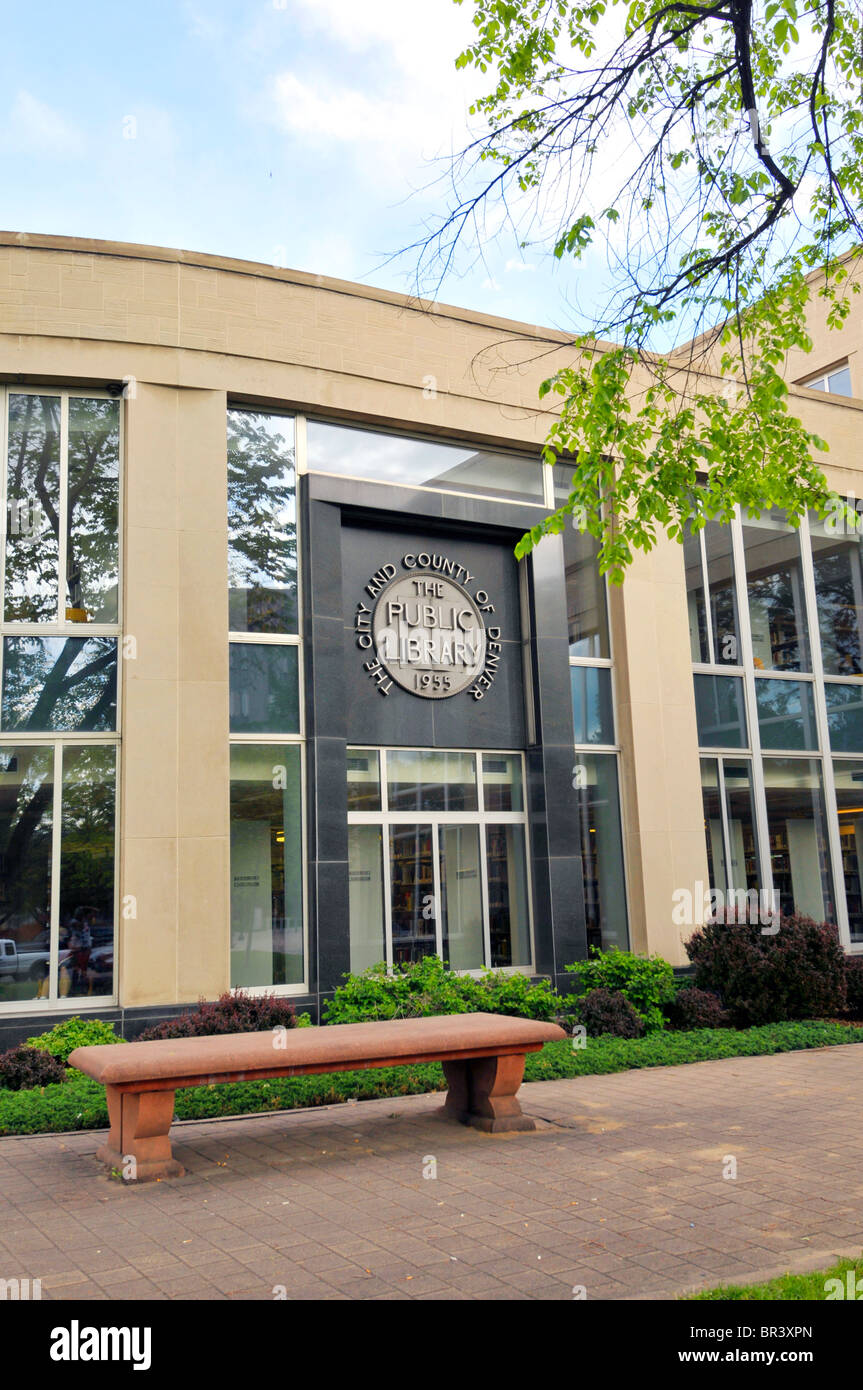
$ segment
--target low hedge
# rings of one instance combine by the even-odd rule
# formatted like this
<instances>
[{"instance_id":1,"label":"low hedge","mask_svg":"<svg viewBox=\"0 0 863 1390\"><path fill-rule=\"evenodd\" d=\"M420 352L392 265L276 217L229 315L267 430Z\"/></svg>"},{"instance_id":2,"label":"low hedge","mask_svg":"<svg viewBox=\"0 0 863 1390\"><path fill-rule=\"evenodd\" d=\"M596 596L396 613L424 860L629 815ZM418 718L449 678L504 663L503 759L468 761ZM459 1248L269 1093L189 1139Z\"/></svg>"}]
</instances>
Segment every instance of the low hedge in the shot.
<instances>
[{"instance_id":1,"label":"low hedge","mask_svg":"<svg viewBox=\"0 0 863 1390\"><path fill-rule=\"evenodd\" d=\"M602 1036L589 1039L585 1047L573 1047L571 1039L552 1043L526 1058L526 1082L621 1072L629 1069L679 1064L734 1056L761 1055L863 1041L863 1028L817 1021L768 1025L743 1031L706 1029L682 1033L655 1032L634 1040ZM176 1092L176 1118L199 1119L265 1111L275 1111L444 1090L445 1082L438 1063L189 1088ZM108 1123L104 1086L70 1068L66 1082L27 1091L0 1091L0 1135L30 1134L106 1128Z\"/></svg>"}]
</instances>

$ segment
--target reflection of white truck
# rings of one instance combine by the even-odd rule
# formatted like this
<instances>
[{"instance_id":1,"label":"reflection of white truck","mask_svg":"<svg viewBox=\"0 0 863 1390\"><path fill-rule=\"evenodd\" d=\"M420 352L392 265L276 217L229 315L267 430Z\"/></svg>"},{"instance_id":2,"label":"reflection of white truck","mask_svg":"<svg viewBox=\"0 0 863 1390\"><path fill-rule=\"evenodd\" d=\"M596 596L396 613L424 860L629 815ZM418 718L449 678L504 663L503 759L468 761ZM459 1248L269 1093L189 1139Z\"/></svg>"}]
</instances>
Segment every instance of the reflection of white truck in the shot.
<instances>
[{"instance_id":1,"label":"reflection of white truck","mask_svg":"<svg viewBox=\"0 0 863 1390\"><path fill-rule=\"evenodd\" d=\"M0 978L41 980L45 977L50 959L50 952L47 943L41 943L37 940L19 945L7 938L0 938Z\"/></svg>"}]
</instances>

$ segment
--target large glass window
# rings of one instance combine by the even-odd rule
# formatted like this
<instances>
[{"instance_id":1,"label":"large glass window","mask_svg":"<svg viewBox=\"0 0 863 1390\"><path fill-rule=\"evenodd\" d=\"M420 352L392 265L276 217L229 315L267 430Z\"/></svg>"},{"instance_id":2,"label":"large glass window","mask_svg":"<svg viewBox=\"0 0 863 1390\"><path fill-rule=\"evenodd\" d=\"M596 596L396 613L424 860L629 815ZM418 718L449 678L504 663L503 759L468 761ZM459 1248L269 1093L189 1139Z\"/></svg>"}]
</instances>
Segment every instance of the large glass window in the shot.
<instances>
[{"instance_id":1,"label":"large glass window","mask_svg":"<svg viewBox=\"0 0 863 1390\"><path fill-rule=\"evenodd\" d=\"M810 514L809 522L822 661L825 675L863 675L863 573L861 569L861 547L863 540L859 532L847 533L844 518L818 518Z\"/></svg>"},{"instance_id":2,"label":"large glass window","mask_svg":"<svg viewBox=\"0 0 863 1390\"><path fill-rule=\"evenodd\" d=\"M701 759L702 789L709 876L711 887L726 893L730 890L747 892L760 889L758 842L750 759L725 758Z\"/></svg>"},{"instance_id":3,"label":"large glass window","mask_svg":"<svg viewBox=\"0 0 863 1390\"><path fill-rule=\"evenodd\" d=\"M120 587L119 557L122 402L105 394L55 389L0 388L0 407L5 417L6 452L1 477L5 506L0 613L0 1001L14 1011L38 1006L56 1010L68 998L79 1008L115 996L115 822L118 718Z\"/></svg>"},{"instance_id":4,"label":"large glass window","mask_svg":"<svg viewBox=\"0 0 863 1390\"><path fill-rule=\"evenodd\" d=\"M578 804L586 920L588 944L603 949L628 949L626 892L623 860L617 765L616 755L577 752L573 782Z\"/></svg>"},{"instance_id":5,"label":"large glass window","mask_svg":"<svg viewBox=\"0 0 863 1390\"><path fill-rule=\"evenodd\" d=\"M819 921L836 921L831 877L820 760L808 758L764 758L764 779L773 885L782 912L790 914L796 911Z\"/></svg>"},{"instance_id":6,"label":"large glass window","mask_svg":"<svg viewBox=\"0 0 863 1390\"><path fill-rule=\"evenodd\" d=\"M810 671L811 667L801 565L799 532L788 525L780 511L765 511L757 517L746 515L742 528L754 668L767 670Z\"/></svg>"},{"instance_id":7,"label":"large glass window","mask_svg":"<svg viewBox=\"0 0 863 1390\"><path fill-rule=\"evenodd\" d=\"M697 663L728 665L738 665L742 662L730 527L708 520L700 531L688 530L684 540L684 557L692 660ZM705 592L710 597L706 603Z\"/></svg>"},{"instance_id":8,"label":"large glass window","mask_svg":"<svg viewBox=\"0 0 863 1390\"><path fill-rule=\"evenodd\" d=\"M297 634L298 622L296 494L293 418L261 412L237 409L228 411L228 517L229 621L231 632Z\"/></svg>"},{"instance_id":9,"label":"large glass window","mask_svg":"<svg viewBox=\"0 0 863 1390\"><path fill-rule=\"evenodd\" d=\"M301 749L296 744L234 744L230 757L231 877L231 981L233 987L257 987L301 984L304 979L303 872Z\"/></svg>"},{"instance_id":10,"label":"large glass window","mask_svg":"<svg viewBox=\"0 0 863 1390\"><path fill-rule=\"evenodd\" d=\"M6 470L6 526L3 613L6 623L118 623L118 570L120 410L118 400L65 393L45 394L8 392L8 436Z\"/></svg>"},{"instance_id":11,"label":"large glass window","mask_svg":"<svg viewBox=\"0 0 863 1390\"><path fill-rule=\"evenodd\" d=\"M610 654L606 585L598 565L598 542L588 532L569 525L563 534L570 657L595 657L608 658Z\"/></svg>"},{"instance_id":12,"label":"large glass window","mask_svg":"<svg viewBox=\"0 0 863 1390\"><path fill-rule=\"evenodd\" d=\"M310 420L307 425L309 470L414 487L425 487L541 504L544 493L542 459L401 436Z\"/></svg>"},{"instance_id":13,"label":"large glass window","mask_svg":"<svg viewBox=\"0 0 863 1390\"><path fill-rule=\"evenodd\" d=\"M852 943L863 943L863 759L836 759L832 764L839 823L842 877L844 884L850 939Z\"/></svg>"},{"instance_id":14,"label":"large glass window","mask_svg":"<svg viewBox=\"0 0 863 1390\"><path fill-rule=\"evenodd\" d=\"M700 746L745 748L748 743L745 712L743 680L738 677L699 674L694 675L697 726Z\"/></svg>"},{"instance_id":15,"label":"large glass window","mask_svg":"<svg viewBox=\"0 0 863 1390\"><path fill-rule=\"evenodd\" d=\"M4 745L0 750L0 1003L39 1001L55 1007L63 998L90 999L114 994L116 748L111 743L57 745ZM59 893L52 894L54 866L59 868Z\"/></svg>"},{"instance_id":16,"label":"large glass window","mask_svg":"<svg viewBox=\"0 0 863 1390\"><path fill-rule=\"evenodd\" d=\"M411 962L429 954L440 954L454 970L476 970L489 966L529 968L532 961L522 755L422 749L347 749L351 962L353 971L384 959L389 965Z\"/></svg>"},{"instance_id":17,"label":"large glass window","mask_svg":"<svg viewBox=\"0 0 863 1390\"><path fill-rule=\"evenodd\" d=\"M302 796L302 653L300 628L294 419L268 411L236 408L227 414L228 510L228 564L230 648L231 819L231 983L233 987L302 989L306 983L303 811ZM365 861L357 872L372 872Z\"/></svg>"}]
</instances>

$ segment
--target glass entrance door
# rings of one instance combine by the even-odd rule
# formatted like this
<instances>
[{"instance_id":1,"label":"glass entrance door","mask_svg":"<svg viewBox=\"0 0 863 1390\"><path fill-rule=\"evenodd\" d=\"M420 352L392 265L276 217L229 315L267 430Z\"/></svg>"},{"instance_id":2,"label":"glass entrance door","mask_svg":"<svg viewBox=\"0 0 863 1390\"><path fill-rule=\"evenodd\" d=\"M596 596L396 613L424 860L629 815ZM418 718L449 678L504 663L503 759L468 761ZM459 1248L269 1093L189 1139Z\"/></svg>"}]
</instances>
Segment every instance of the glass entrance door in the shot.
<instances>
[{"instance_id":1,"label":"glass entrance door","mask_svg":"<svg viewBox=\"0 0 863 1390\"><path fill-rule=\"evenodd\" d=\"M355 974L383 960L391 969L437 953L455 970L532 967L529 872L521 754L480 754L466 751L348 749L348 821L351 969Z\"/></svg>"}]
</instances>

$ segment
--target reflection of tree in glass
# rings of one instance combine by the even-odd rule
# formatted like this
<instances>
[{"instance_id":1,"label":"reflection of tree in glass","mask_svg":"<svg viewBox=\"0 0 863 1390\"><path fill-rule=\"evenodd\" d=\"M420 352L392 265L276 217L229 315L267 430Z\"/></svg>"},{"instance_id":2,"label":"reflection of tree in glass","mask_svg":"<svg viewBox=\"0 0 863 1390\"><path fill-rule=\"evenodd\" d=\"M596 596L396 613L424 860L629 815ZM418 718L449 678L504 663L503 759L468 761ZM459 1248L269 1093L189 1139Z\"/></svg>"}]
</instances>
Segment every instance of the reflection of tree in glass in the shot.
<instances>
[{"instance_id":1,"label":"reflection of tree in glass","mask_svg":"<svg viewBox=\"0 0 863 1390\"><path fill-rule=\"evenodd\" d=\"M107 926L113 923L114 881L115 749L104 745L64 748L60 893L60 921L62 929L86 916L90 926Z\"/></svg>"},{"instance_id":2,"label":"reflection of tree in glass","mask_svg":"<svg viewBox=\"0 0 863 1390\"><path fill-rule=\"evenodd\" d=\"M7 515L5 590L5 617L7 621L50 621L56 619L57 606L60 470L59 458L60 400L56 397L10 393L7 471L7 503L16 508L16 515ZM31 528L34 511L40 523Z\"/></svg>"},{"instance_id":3,"label":"reflection of tree in glass","mask_svg":"<svg viewBox=\"0 0 863 1390\"><path fill-rule=\"evenodd\" d=\"M297 570L294 459L291 421L280 417L233 409L228 414L228 503L230 626L233 631L281 633L297 631L296 574Z\"/></svg>"},{"instance_id":4,"label":"reflection of tree in glass","mask_svg":"<svg viewBox=\"0 0 863 1390\"><path fill-rule=\"evenodd\" d=\"M118 618L119 422L119 401L91 398L70 398L69 406L67 556L67 602L71 608L85 610L90 621L114 623Z\"/></svg>"},{"instance_id":5,"label":"reflection of tree in glass","mask_svg":"<svg viewBox=\"0 0 863 1390\"><path fill-rule=\"evenodd\" d=\"M56 730L75 731L109 731L115 728L117 639L112 637L68 638L47 638L22 635L5 639L2 710L2 723L5 730L39 732Z\"/></svg>"},{"instance_id":6,"label":"reflection of tree in glass","mask_svg":"<svg viewBox=\"0 0 863 1390\"><path fill-rule=\"evenodd\" d=\"M858 622L860 611L857 606L852 569L852 558L848 551L837 550L826 553L815 551L813 558L820 627L825 668L831 674L861 674L862 670Z\"/></svg>"},{"instance_id":7,"label":"reflection of tree in glass","mask_svg":"<svg viewBox=\"0 0 863 1390\"><path fill-rule=\"evenodd\" d=\"M0 865L0 934L16 936L18 928L36 924L47 925L50 912L51 827L53 788L53 750L42 747L20 748L5 751L0 758Z\"/></svg>"}]
</instances>

